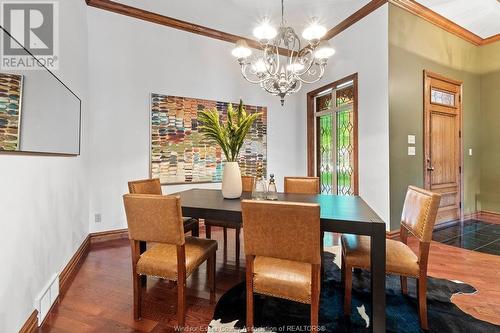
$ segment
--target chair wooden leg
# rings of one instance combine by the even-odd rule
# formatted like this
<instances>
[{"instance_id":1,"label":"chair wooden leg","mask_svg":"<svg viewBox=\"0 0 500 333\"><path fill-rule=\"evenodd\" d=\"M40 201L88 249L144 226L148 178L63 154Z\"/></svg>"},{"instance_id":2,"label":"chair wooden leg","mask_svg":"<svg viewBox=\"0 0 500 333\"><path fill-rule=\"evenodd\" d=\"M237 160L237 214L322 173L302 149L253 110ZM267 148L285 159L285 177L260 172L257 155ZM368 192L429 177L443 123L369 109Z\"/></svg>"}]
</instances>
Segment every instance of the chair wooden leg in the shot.
<instances>
[{"instance_id":1,"label":"chair wooden leg","mask_svg":"<svg viewBox=\"0 0 500 333\"><path fill-rule=\"evenodd\" d=\"M235 253L236 261L239 262L240 256L240 234L241 228L236 228L235 231Z\"/></svg>"},{"instance_id":2,"label":"chair wooden leg","mask_svg":"<svg viewBox=\"0 0 500 333\"><path fill-rule=\"evenodd\" d=\"M403 295L407 295L408 294L407 281L407 277L405 276L400 276L401 288L401 289Z\"/></svg>"},{"instance_id":3,"label":"chair wooden leg","mask_svg":"<svg viewBox=\"0 0 500 333\"><path fill-rule=\"evenodd\" d=\"M311 286L311 332L318 332L319 328L319 309L320 299L321 269L321 265L313 265L312 269L311 280L312 281Z\"/></svg>"},{"instance_id":4,"label":"chair wooden leg","mask_svg":"<svg viewBox=\"0 0 500 333\"><path fill-rule=\"evenodd\" d=\"M184 279L184 281L178 280L177 286L178 300L177 318L178 324L181 328L185 326L185 319L186 297L185 293L186 283Z\"/></svg>"},{"instance_id":5,"label":"chair wooden leg","mask_svg":"<svg viewBox=\"0 0 500 333\"><path fill-rule=\"evenodd\" d=\"M224 249L226 249L227 245L227 227L223 227L223 233L224 245Z\"/></svg>"},{"instance_id":6,"label":"chair wooden leg","mask_svg":"<svg viewBox=\"0 0 500 333\"><path fill-rule=\"evenodd\" d=\"M345 285L345 258L344 253L342 250L341 259L341 284L342 286Z\"/></svg>"},{"instance_id":7,"label":"chair wooden leg","mask_svg":"<svg viewBox=\"0 0 500 333\"><path fill-rule=\"evenodd\" d=\"M178 326L182 328L185 326L185 320L186 298L186 277L185 254L185 245L177 245L177 271L178 273L177 284L178 301L177 308L178 306L177 312Z\"/></svg>"},{"instance_id":8,"label":"chair wooden leg","mask_svg":"<svg viewBox=\"0 0 500 333\"><path fill-rule=\"evenodd\" d=\"M421 327L424 330L428 330L427 313L427 302L426 295L427 283L427 279L424 275L424 277L420 277L418 278L417 287L417 291L419 307L419 316Z\"/></svg>"},{"instance_id":9,"label":"chair wooden leg","mask_svg":"<svg viewBox=\"0 0 500 333\"><path fill-rule=\"evenodd\" d=\"M254 256L248 255L246 257L246 331L249 333L253 333L253 320L254 312L253 305L254 307L253 300L253 266Z\"/></svg>"},{"instance_id":10,"label":"chair wooden leg","mask_svg":"<svg viewBox=\"0 0 500 333\"><path fill-rule=\"evenodd\" d=\"M140 254L144 253L147 249L147 242L141 241L139 243L139 252ZM146 290L147 286L147 276L145 275L141 275L141 286L145 288Z\"/></svg>"},{"instance_id":11,"label":"chair wooden leg","mask_svg":"<svg viewBox=\"0 0 500 333\"><path fill-rule=\"evenodd\" d=\"M351 312L351 305L352 283L352 267L351 267L346 264L344 264L345 269L344 288L344 315L346 316L350 316Z\"/></svg>"},{"instance_id":12,"label":"chair wooden leg","mask_svg":"<svg viewBox=\"0 0 500 333\"><path fill-rule=\"evenodd\" d=\"M207 239L211 239L211 226L205 223L205 229L206 237Z\"/></svg>"},{"instance_id":13,"label":"chair wooden leg","mask_svg":"<svg viewBox=\"0 0 500 333\"><path fill-rule=\"evenodd\" d=\"M207 260L208 281L209 285L210 293L210 303L213 304L215 303L216 281L215 283L216 260L216 252L214 252Z\"/></svg>"},{"instance_id":14,"label":"chair wooden leg","mask_svg":"<svg viewBox=\"0 0 500 333\"><path fill-rule=\"evenodd\" d=\"M133 282L133 287L134 309L134 320L138 321L142 319L141 314L141 306L142 302L141 301L142 297L141 282L141 275L137 275L134 271Z\"/></svg>"}]
</instances>

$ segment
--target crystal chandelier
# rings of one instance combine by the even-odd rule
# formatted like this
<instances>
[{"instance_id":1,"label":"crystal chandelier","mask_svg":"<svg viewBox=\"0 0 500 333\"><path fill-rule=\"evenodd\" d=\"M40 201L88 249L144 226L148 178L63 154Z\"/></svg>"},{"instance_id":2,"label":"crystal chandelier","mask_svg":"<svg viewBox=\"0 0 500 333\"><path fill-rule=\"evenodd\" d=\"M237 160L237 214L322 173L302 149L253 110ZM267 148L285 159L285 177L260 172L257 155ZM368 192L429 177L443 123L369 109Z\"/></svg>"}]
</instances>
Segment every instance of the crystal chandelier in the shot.
<instances>
[{"instance_id":1,"label":"crystal chandelier","mask_svg":"<svg viewBox=\"0 0 500 333\"><path fill-rule=\"evenodd\" d=\"M302 37L309 43L302 49L300 39L292 27L287 26L284 17L284 4L281 0L281 24L277 31L271 24L267 18L253 30L253 34L258 40L260 44L260 53L252 56L252 51L245 40L238 40L231 54L236 57L240 65L243 77L252 84L259 84L261 88L273 95L281 97L281 105L284 105L284 98L300 90L303 83L309 84L319 81L324 74L328 58L335 53L334 49L329 45L328 41L320 39L326 34L326 29L315 20L303 31Z\"/></svg>"}]
</instances>

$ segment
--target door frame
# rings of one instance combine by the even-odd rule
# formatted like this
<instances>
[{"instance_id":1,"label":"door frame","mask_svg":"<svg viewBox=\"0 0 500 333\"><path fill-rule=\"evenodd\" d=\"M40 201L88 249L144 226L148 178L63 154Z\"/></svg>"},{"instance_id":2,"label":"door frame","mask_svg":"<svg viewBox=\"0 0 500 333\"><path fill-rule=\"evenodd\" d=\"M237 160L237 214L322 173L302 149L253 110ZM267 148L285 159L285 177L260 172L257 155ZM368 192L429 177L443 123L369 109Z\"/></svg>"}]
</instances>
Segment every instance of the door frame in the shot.
<instances>
[{"instance_id":1,"label":"door frame","mask_svg":"<svg viewBox=\"0 0 500 333\"><path fill-rule=\"evenodd\" d=\"M353 164L354 175L353 179L354 183L354 191L355 195L359 195L359 168L358 153L359 153L358 144L358 73L354 73L328 84L311 91L307 93L306 99L307 103L307 173L309 177L313 177L317 176L317 170L316 161L318 153L317 151L318 147L316 137L315 96L326 90L335 88L341 84L349 81L353 81L354 91L353 114L354 120L354 126L353 133L354 137L353 148L354 159Z\"/></svg>"},{"instance_id":2,"label":"door frame","mask_svg":"<svg viewBox=\"0 0 500 333\"><path fill-rule=\"evenodd\" d=\"M428 134L430 130L429 126L430 124L429 119L430 115L426 107L426 97L430 95L430 86L428 83L427 78L433 78L459 86L459 99L458 103L459 113L458 119L459 123L459 195L460 199L459 208L459 217L460 221L464 221L464 172L463 131L463 82L461 81L455 80L437 73L424 69L423 72L423 130L423 156L424 188L429 190L430 182L429 172L427 172L427 159L430 148L430 144L428 139Z\"/></svg>"}]
</instances>

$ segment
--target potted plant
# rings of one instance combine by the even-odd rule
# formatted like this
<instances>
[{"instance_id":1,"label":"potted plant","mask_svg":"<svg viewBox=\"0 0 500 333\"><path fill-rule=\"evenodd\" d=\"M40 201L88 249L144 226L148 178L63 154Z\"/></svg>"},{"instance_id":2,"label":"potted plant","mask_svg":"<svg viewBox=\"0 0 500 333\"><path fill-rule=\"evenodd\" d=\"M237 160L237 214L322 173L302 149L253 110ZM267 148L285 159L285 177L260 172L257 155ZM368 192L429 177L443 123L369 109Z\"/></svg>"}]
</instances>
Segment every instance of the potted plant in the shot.
<instances>
[{"instance_id":1,"label":"potted plant","mask_svg":"<svg viewBox=\"0 0 500 333\"><path fill-rule=\"evenodd\" d=\"M248 133L256 119L261 116L261 113L256 113L248 114L245 110L241 99L237 110L234 110L232 104L229 104L227 111L227 117L226 121L222 121L216 108L201 111L197 117L201 124L199 129L206 137L214 140L221 148L226 158L226 162L223 170L222 191L223 197L229 199L239 198L242 193L241 173L238 163L238 158L240 150Z\"/></svg>"}]
</instances>

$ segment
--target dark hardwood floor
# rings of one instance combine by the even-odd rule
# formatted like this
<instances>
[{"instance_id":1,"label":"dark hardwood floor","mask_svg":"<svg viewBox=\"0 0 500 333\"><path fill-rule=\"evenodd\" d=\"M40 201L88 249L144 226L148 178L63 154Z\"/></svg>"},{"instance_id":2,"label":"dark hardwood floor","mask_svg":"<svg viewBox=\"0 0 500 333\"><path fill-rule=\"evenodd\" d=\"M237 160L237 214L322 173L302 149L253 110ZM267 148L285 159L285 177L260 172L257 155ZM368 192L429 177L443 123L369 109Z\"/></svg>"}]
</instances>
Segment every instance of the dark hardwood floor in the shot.
<instances>
[{"instance_id":1,"label":"dark hardwood floor","mask_svg":"<svg viewBox=\"0 0 500 333\"><path fill-rule=\"evenodd\" d=\"M132 287L130 250L128 240L116 240L93 245L91 251L67 292L56 306L38 332L110 332L173 332L176 324L176 290L174 285L166 281L150 278L143 306L143 320L138 322L133 321L132 306ZM480 319L500 324L500 269L500 257L472 251L433 242L431 246L429 264L429 275L466 282L476 287L478 293L471 295L456 295L452 299L462 310ZM211 319L215 306L209 303L209 292L206 282L205 264L188 279L187 300L187 324L192 332L204 332ZM244 258L239 265L234 260L234 233L229 231L227 253L223 252L222 231L218 228L213 228L212 238L219 240L219 249L217 257L217 298L227 290L244 278ZM338 236L329 234L325 242L325 250L334 250L334 245L338 243ZM413 239L409 244L416 249L418 243Z\"/></svg>"}]
</instances>

